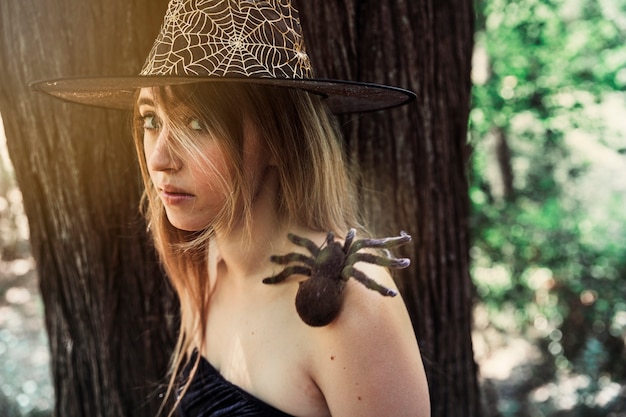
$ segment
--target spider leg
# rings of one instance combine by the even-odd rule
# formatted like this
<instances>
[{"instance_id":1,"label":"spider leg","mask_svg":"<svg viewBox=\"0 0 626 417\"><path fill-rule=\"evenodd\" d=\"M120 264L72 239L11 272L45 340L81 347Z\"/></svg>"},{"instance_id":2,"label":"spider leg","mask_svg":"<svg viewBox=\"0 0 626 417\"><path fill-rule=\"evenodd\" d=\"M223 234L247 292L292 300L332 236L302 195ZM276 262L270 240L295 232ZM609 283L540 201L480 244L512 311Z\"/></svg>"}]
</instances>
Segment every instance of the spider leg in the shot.
<instances>
[{"instance_id":1,"label":"spider leg","mask_svg":"<svg viewBox=\"0 0 626 417\"><path fill-rule=\"evenodd\" d=\"M353 265L359 262L364 262L378 265L391 268L407 268L410 264L410 259L406 258L396 258L377 255L370 253L365 253L362 252L358 253L354 253L349 256L346 263L349 265Z\"/></svg>"},{"instance_id":2,"label":"spider leg","mask_svg":"<svg viewBox=\"0 0 626 417\"><path fill-rule=\"evenodd\" d=\"M334 240L334 233L331 231L330 230L327 234L326 241L326 245L330 245Z\"/></svg>"},{"instance_id":3,"label":"spider leg","mask_svg":"<svg viewBox=\"0 0 626 417\"><path fill-rule=\"evenodd\" d=\"M384 296L389 296L393 297L397 295L397 291L386 287L378 283L372 279L368 277L361 271L357 269L352 266L346 266L342 272L342 276L346 279L352 277L370 289L378 292Z\"/></svg>"},{"instance_id":4,"label":"spider leg","mask_svg":"<svg viewBox=\"0 0 626 417\"><path fill-rule=\"evenodd\" d=\"M352 244L356 233L356 231L353 227L348 232L345 239L343 249L344 253L348 253L348 251Z\"/></svg>"},{"instance_id":5,"label":"spider leg","mask_svg":"<svg viewBox=\"0 0 626 417\"><path fill-rule=\"evenodd\" d=\"M295 235L289 232L288 237L290 241L299 246L305 247L313 256L318 256L320 249L314 242L307 238ZM331 234L329 231L329 235L333 236ZM333 240L331 236L331 241Z\"/></svg>"},{"instance_id":6,"label":"spider leg","mask_svg":"<svg viewBox=\"0 0 626 417\"><path fill-rule=\"evenodd\" d=\"M305 264L311 267L314 265L314 258L298 253L290 253L283 255L273 255L270 257L270 261L278 264L288 264L294 262L300 262Z\"/></svg>"},{"instance_id":7,"label":"spider leg","mask_svg":"<svg viewBox=\"0 0 626 417\"><path fill-rule=\"evenodd\" d=\"M352 246L350 250L351 253L354 253L363 248L390 248L394 247L399 246L408 242L411 240L411 236L406 233L402 231L400 236L377 239L363 239L355 241Z\"/></svg>"},{"instance_id":8,"label":"spider leg","mask_svg":"<svg viewBox=\"0 0 626 417\"><path fill-rule=\"evenodd\" d=\"M307 267L298 265L294 265L292 266L286 267L283 271L273 276L263 279L262 283L268 284L272 284L280 282L284 280L290 276L295 274L309 276L311 275L311 269Z\"/></svg>"}]
</instances>

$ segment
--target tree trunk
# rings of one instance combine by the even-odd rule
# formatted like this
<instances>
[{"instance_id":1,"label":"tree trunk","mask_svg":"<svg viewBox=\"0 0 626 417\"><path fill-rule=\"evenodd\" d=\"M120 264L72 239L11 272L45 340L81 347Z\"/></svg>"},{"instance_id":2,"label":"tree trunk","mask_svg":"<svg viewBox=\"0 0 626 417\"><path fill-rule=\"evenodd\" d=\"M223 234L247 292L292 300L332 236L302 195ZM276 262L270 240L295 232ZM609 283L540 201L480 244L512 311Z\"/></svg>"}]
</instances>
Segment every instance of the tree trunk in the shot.
<instances>
[{"instance_id":1,"label":"tree trunk","mask_svg":"<svg viewBox=\"0 0 626 417\"><path fill-rule=\"evenodd\" d=\"M414 238L414 243L402 253L412 258L413 266L396 277L409 309L425 360L431 393L432 416L480 416L480 398L471 340L471 316L473 289L469 274L468 221L469 211L466 166L469 152L466 142L466 130L470 105L470 78L473 31L473 7L471 1L455 0L327 0L320 2L300 0L298 4L308 50L318 76L381 83L409 88L418 94L417 100L406 107L347 118L345 125L350 158L362 172L362 201L379 234L394 234L406 229Z\"/></svg>"},{"instance_id":2,"label":"tree trunk","mask_svg":"<svg viewBox=\"0 0 626 417\"><path fill-rule=\"evenodd\" d=\"M59 76L137 73L159 28L167 1L7 0L0 3L0 110L5 122L7 140L31 229L31 244L39 272L52 354L57 416L152 416L160 402L153 397L163 376L174 337L171 331L176 309L174 298L161 274L151 248L146 245L145 226L137 215L140 185L129 134L127 114L56 102L27 90L29 81ZM319 76L384 83L410 88L419 94L418 100L406 107L351 118L345 130L351 159L362 171L362 198L380 233L411 232L415 242L402 253L413 258L413 268L397 276L426 360L434 416L478 416L479 398L470 335L472 289L468 271L466 130L469 102L473 14L471 1L433 0L300 0L298 4L309 50Z\"/></svg>"},{"instance_id":3,"label":"tree trunk","mask_svg":"<svg viewBox=\"0 0 626 417\"><path fill-rule=\"evenodd\" d=\"M145 224L137 213L141 185L130 134L128 114L68 104L29 91L28 83L38 79L64 76L138 73L160 26L167 2L151 0L116 1L52 0L8 0L0 3L0 111L3 116L9 151L23 196L31 232L30 240L39 275L51 351L53 380L56 398L55 416L154 416L160 403L157 393L161 387L174 339L172 322L177 310L174 298L145 236Z\"/></svg>"}]
</instances>

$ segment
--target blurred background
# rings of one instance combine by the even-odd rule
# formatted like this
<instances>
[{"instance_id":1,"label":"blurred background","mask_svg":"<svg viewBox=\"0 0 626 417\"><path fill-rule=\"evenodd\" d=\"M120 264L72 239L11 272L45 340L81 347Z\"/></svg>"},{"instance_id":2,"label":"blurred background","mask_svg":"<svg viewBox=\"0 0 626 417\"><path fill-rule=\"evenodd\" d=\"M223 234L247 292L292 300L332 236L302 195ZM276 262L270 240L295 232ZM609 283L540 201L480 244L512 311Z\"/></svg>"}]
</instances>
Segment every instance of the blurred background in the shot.
<instances>
[{"instance_id":1,"label":"blurred background","mask_svg":"<svg viewBox=\"0 0 626 417\"><path fill-rule=\"evenodd\" d=\"M50 355L44 324L44 310L40 295L34 261L30 254L28 222L23 210L21 193L15 181L13 169L7 153L4 129L0 117L0 413L0 417L37 416L51 416L54 398L49 365Z\"/></svg>"},{"instance_id":2,"label":"blurred background","mask_svg":"<svg viewBox=\"0 0 626 417\"><path fill-rule=\"evenodd\" d=\"M493 416L626 416L626 350L626 116L626 0L478 0L473 75L474 86L469 136L474 151L470 165L470 197L472 205L472 276L477 290L474 343L484 389Z\"/></svg>"},{"instance_id":3,"label":"blurred background","mask_svg":"<svg viewBox=\"0 0 626 417\"><path fill-rule=\"evenodd\" d=\"M474 347L479 368L487 416L518 417L525 416L626 416L626 47L626 0L476 0L476 27L473 78L474 87L468 139L474 150L468 168L472 214L471 274L476 285ZM0 408L3 417L51 415L53 396L43 312L33 260L29 253L28 228L0 124Z\"/></svg>"}]
</instances>

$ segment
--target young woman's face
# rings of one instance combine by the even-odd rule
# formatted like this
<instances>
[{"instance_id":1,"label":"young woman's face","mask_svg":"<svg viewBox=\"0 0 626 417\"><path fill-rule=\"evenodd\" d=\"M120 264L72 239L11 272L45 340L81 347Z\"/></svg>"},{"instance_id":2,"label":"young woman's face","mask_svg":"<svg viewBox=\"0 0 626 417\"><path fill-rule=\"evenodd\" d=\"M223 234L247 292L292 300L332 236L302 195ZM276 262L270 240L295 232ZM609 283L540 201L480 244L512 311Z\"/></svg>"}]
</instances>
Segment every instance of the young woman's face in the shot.
<instances>
[{"instance_id":1,"label":"young woman's face","mask_svg":"<svg viewBox=\"0 0 626 417\"><path fill-rule=\"evenodd\" d=\"M143 126L144 155L151 180L163 203L168 219L173 226L186 231L198 231L210 226L225 205L233 183L233 168L218 144L219 139L207 131L200 117L194 117L192 112L181 112L190 116L185 120L174 123L168 116L168 112L156 102L151 89L143 88L138 99L138 108ZM260 175L264 165L258 137L248 129L244 129L244 164L246 168L246 178L255 181ZM185 135L194 146L193 149L181 149L179 142L173 140L174 135Z\"/></svg>"}]
</instances>

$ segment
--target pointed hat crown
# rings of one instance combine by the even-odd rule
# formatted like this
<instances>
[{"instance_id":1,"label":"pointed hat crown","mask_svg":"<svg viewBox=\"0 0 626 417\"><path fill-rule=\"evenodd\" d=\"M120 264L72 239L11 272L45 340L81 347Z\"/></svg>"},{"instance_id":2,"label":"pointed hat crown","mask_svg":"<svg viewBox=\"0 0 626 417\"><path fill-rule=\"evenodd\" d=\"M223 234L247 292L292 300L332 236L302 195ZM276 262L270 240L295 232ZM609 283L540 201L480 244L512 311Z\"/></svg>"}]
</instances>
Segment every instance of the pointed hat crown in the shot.
<instances>
[{"instance_id":1,"label":"pointed hat crown","mask_svg":"<svg viewBox=\"0 0 626 417\"><path fill-rule=\"evenodd\" d=\"M172 0L169 5L160 33L155 42L140 75L182 75L232 77L289 78L313 78L311 64L305 50L304 41L297 11L286 1L275 0L263 1L201 1Z\"/></svg>"}]
</instances>

